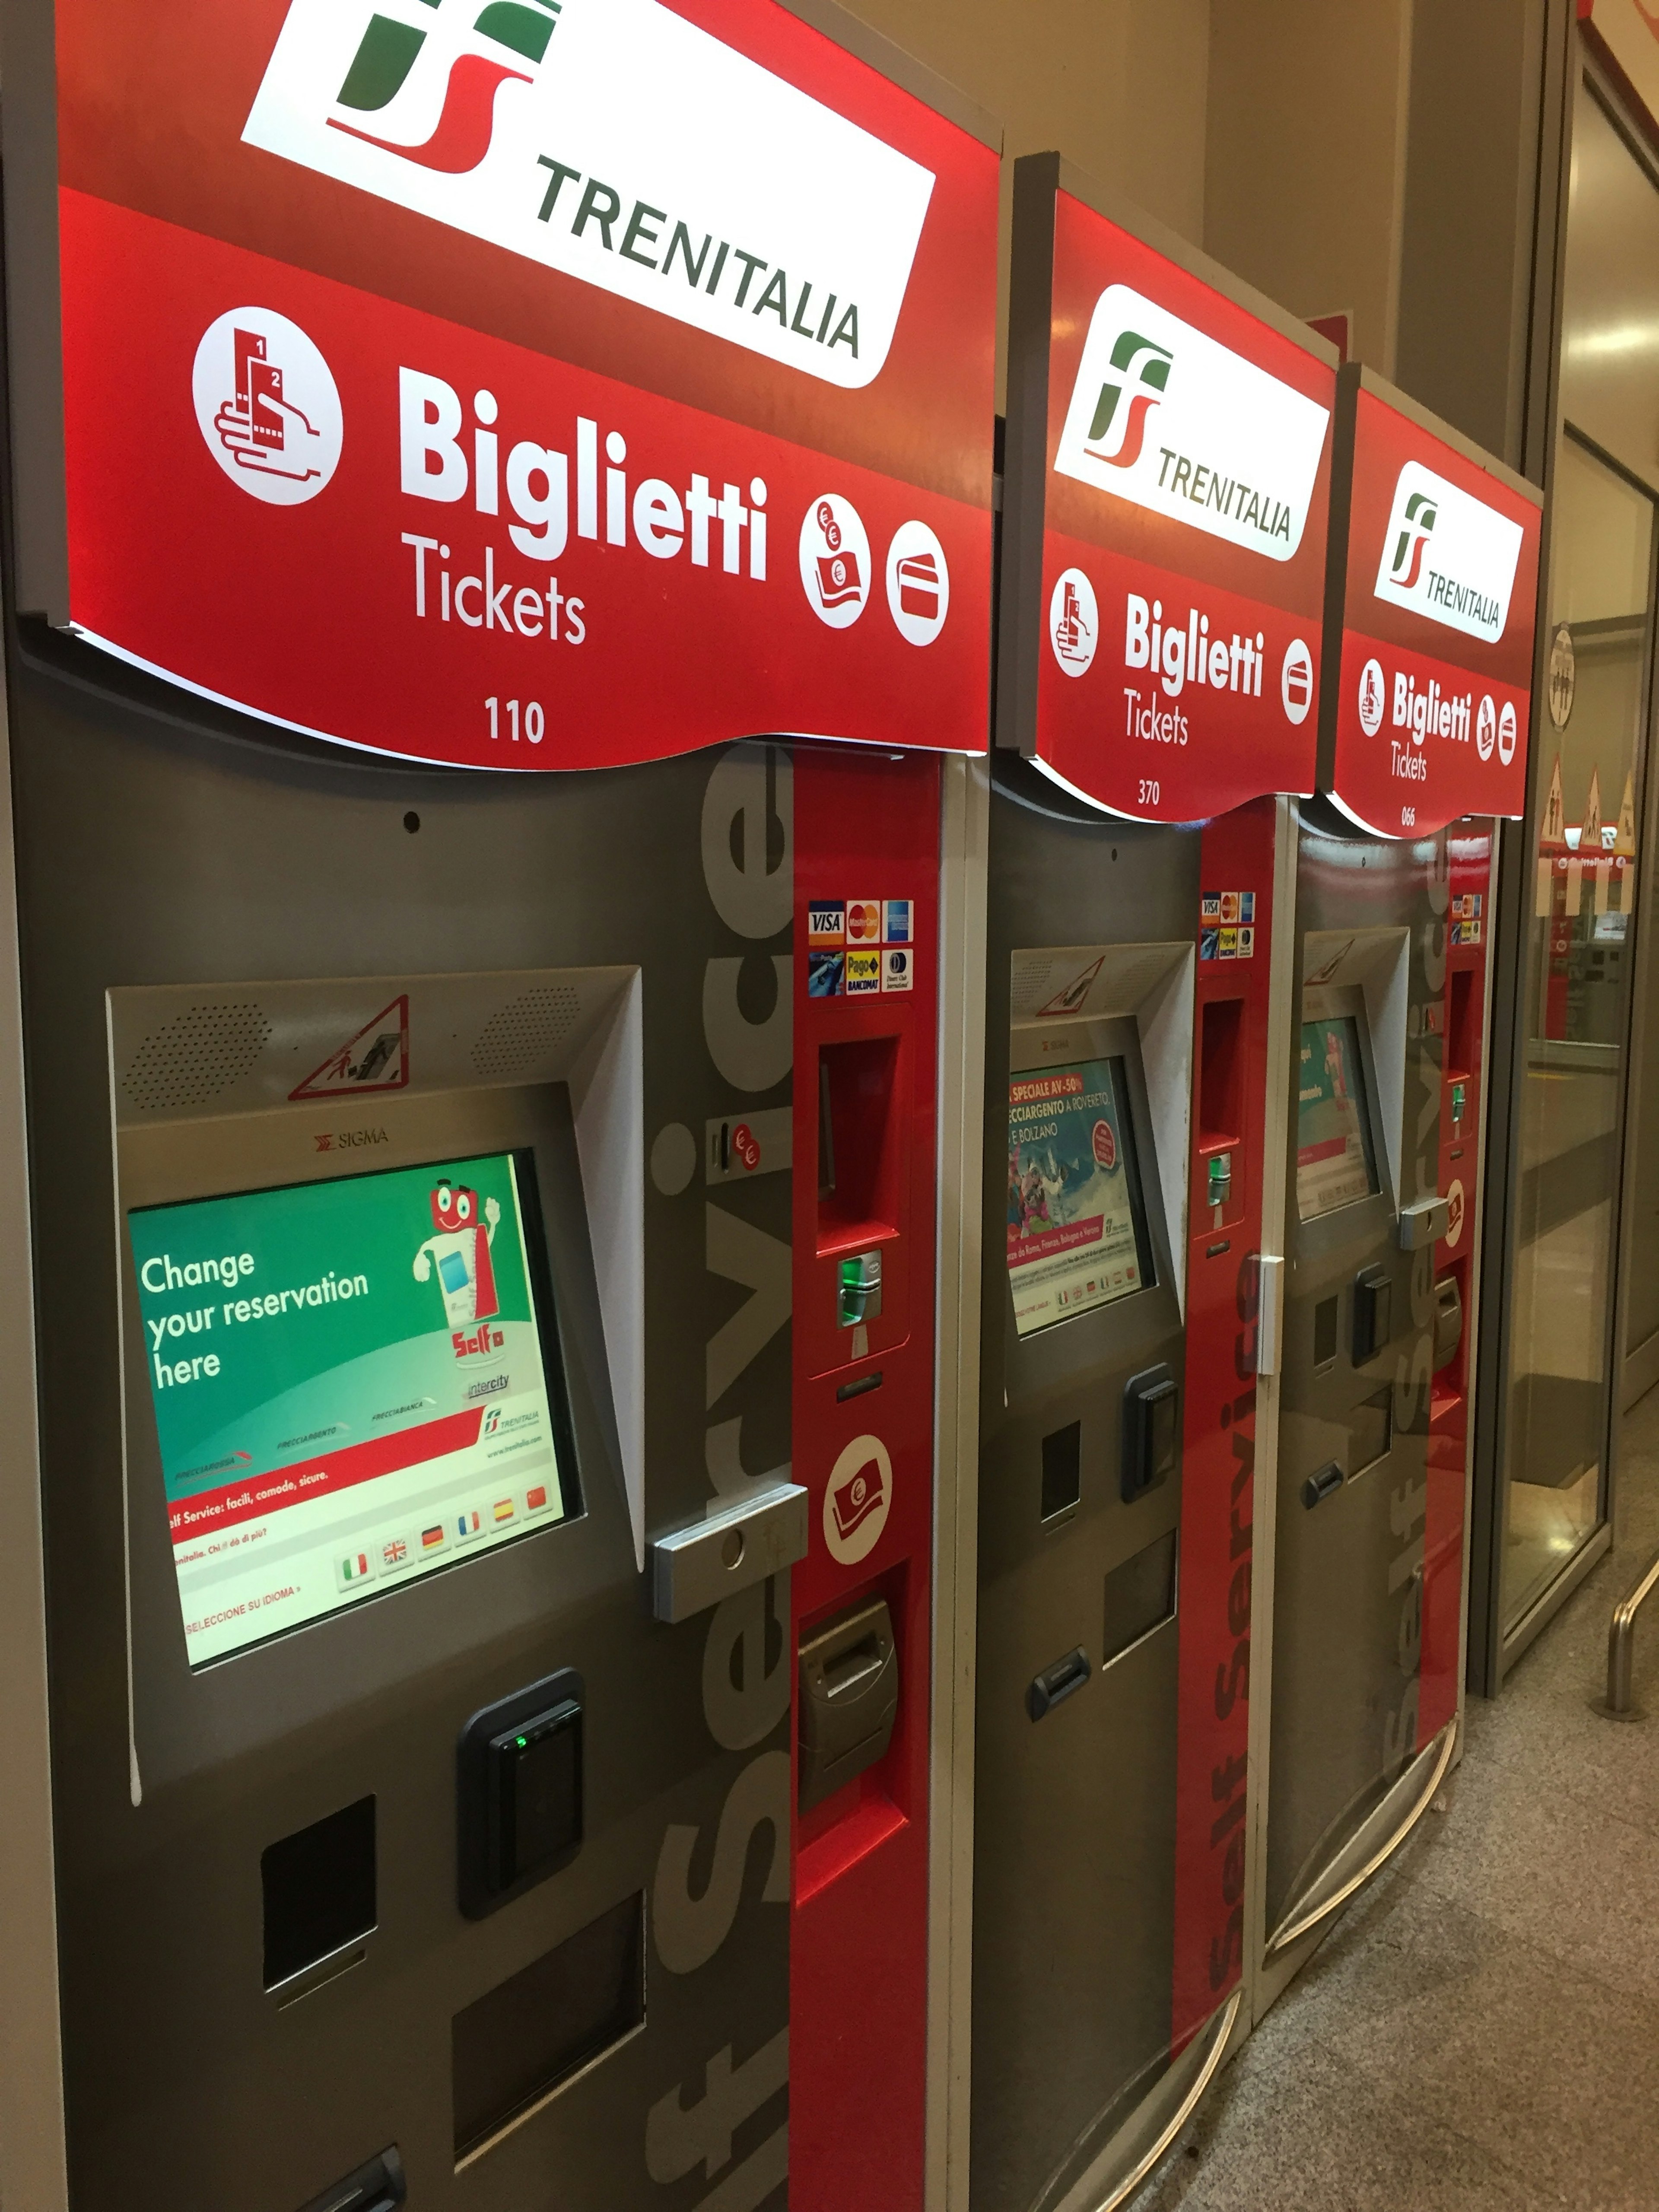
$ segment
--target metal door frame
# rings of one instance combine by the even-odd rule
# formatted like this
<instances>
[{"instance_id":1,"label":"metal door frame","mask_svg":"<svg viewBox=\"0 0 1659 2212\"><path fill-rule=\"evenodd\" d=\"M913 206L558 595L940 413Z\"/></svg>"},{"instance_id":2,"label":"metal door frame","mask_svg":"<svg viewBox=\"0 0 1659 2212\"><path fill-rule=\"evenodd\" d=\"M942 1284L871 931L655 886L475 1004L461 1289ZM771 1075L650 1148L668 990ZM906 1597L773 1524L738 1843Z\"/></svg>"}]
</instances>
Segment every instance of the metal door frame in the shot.
<instances>
[{"instance_id":1,"label":"metal door frame","mask_svg":"<svg viewBox=\"0 0 1659 2212\"><path fill-rule=\"evenodd\" d=\"M1493 1698L1510 1668L1612 1547L1618 1517L1617 1461L1622 1412L1618 1379L1628 1291L1632 1187L1622 1133L1614 1196L1615 1251L1607 1336L1608 1386L1598 1525L1566 1565L1506 1633L1502 1613L1502 1569L1508 1530L1509 1382L1514 1322L1510 1268L1523 1171L1517 1153L1530 1023L1525 1006L1542 752L1535 741L1547 695L1555 462L1559 439L1569 433L1560 413L1560 368L1571 151L1580 100L1595 100L1658 191L1659 171L1622 115L1617 96L1573 20L1547 43L1522 468L1547 490L1539 586L1547 617L1539 623L1534 660L1532 773L1524 820L1501 825L1496 890L1486 1136L1486 1196L1479 1249L1481 1277L1495 1287L1478 1340L1471 1498L1467 1687ZM1629 1127L1649 963L1642 924L1655 889L1653 838L1659 823L1659 777L1648 774L1656 733L1655 612L1659 547L1650 585L1645 705L1641 718L1637 811L1646 848L1638 854L1633 969L1624 1024L1620 1129ZM1580 431L1574 439L1653 501L1659 527L1659 495Z\"/></svg>"}]
</instances>

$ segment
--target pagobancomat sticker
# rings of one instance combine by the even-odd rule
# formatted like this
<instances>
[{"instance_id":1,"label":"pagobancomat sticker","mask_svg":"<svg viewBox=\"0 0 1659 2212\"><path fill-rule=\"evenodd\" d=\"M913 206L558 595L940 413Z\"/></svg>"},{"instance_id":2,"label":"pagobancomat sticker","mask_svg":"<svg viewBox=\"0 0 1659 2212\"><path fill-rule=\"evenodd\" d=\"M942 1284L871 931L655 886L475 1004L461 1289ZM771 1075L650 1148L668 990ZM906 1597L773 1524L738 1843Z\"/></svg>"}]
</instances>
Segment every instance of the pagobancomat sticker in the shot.
<instances>
[{"instance_id":1,"label":"pagobancomat sticker","mask_svg":"<svg viewBox=\"0 0 1659 2212\"><path fill-rule=\"evenodd\" d=\"M1356 363L1340 373L1328 606L1340 612L1340 631L1328 637L1320 725L1320 787L1362 828L1395 839L1436 830L1468 814L1520 818L1525 808L1542 493Z\"/></svg>"},{"instance_id":2,"label":"pagobancomat sticker","mask_svg":"<svg viewBox=\"0 0 1659 2212\"><path fill-rule=\"evenodd\" d=\"M11 266L27 295L14 319L21 607L176 683L301 732L428 761L530 770L636 762L764 731L983 750L988 720L998 149L976 112L848 17L844 45L771 0L433 0L399 16L363 0L221 0L159 13L132 0L24 0L40 27L19 45L17 110L56 114L56 131L6 131Z\"/></svg>"},{"instance_id":3,"label":"pagobancomat sticker","mask_svg":"<svg viewBox=\"0 0 1659 2212\"><path fill-rule=\"evenodd\" d=\"M1328 343L1183 245L1109 204L1055 155L1022 159L1016 169L998 734L1062 784L1113 812L1154 822L1211 818L1264 793L1313 790L1336 356Z\"/></svg>"}]
</instances>

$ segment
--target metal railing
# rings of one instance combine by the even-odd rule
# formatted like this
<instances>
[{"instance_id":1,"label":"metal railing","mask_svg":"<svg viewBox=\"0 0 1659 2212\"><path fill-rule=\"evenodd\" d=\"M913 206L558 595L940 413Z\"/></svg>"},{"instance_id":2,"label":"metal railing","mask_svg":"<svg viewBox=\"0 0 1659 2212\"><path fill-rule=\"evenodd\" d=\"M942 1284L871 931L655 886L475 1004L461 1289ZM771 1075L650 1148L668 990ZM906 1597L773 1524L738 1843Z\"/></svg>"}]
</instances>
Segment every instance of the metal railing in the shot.
<instances>
[{"instance_id":1,"label":"metal railing","mask_svg":"<svg viewBox=\"0 0 1659 2212\"><path fill-rule=\"evenodd\" d=\"M1655 1556L1635 1586L1614 1609L1609 1626L1606 1698L1594 1702L1594 1709L1609 1718L1628 1722L1643 1717L1632 1702L1632 1674L1635 1621L1638 1610L1659 1582L1659 1555Z\"/></svg>"}]
</instances>

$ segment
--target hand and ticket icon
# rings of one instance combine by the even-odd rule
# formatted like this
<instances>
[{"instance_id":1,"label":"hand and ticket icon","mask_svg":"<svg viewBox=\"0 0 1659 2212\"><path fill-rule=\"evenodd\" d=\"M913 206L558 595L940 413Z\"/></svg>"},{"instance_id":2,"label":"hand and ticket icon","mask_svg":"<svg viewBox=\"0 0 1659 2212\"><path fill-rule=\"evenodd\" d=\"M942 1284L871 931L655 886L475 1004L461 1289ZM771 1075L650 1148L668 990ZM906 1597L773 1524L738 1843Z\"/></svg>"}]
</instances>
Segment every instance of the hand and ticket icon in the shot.
<instances>
[{"instance_id":1,"label":"hand and ticket icon","mask_svg":"<svg viewBox=\"0 0 1659 2212\"><path fill-rule=\"evenodd\" d=\"M283 368L268 358L266 337L238 328L234 333L234 390L213 418L221 443L239 468L303 482L323 473L322 438L306 414L284 398Z\"/></svg>"}]
</instances>

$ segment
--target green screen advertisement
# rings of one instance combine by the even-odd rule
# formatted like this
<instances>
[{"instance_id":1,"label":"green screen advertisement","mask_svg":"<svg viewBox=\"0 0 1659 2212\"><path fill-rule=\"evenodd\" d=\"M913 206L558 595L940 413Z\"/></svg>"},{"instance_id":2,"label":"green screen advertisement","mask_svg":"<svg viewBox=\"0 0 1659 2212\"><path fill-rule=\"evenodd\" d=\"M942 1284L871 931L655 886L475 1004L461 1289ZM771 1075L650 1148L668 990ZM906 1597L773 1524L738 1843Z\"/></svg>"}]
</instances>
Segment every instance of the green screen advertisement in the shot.
<instances>
[{"instance_id":1,"label":"green screen advertisement","mask_svg":"<svg viewBox=\"0 0 1659 2212\"><path fill-rule=\"evenodd\" d=\"M128 1223L189 1658L199 1666L392 1589L574 1510L574 1487L548 1383L526 1231L539 1235L528 1155L500 1154L131 1211Z\"/></svg>"}]
</instances>

